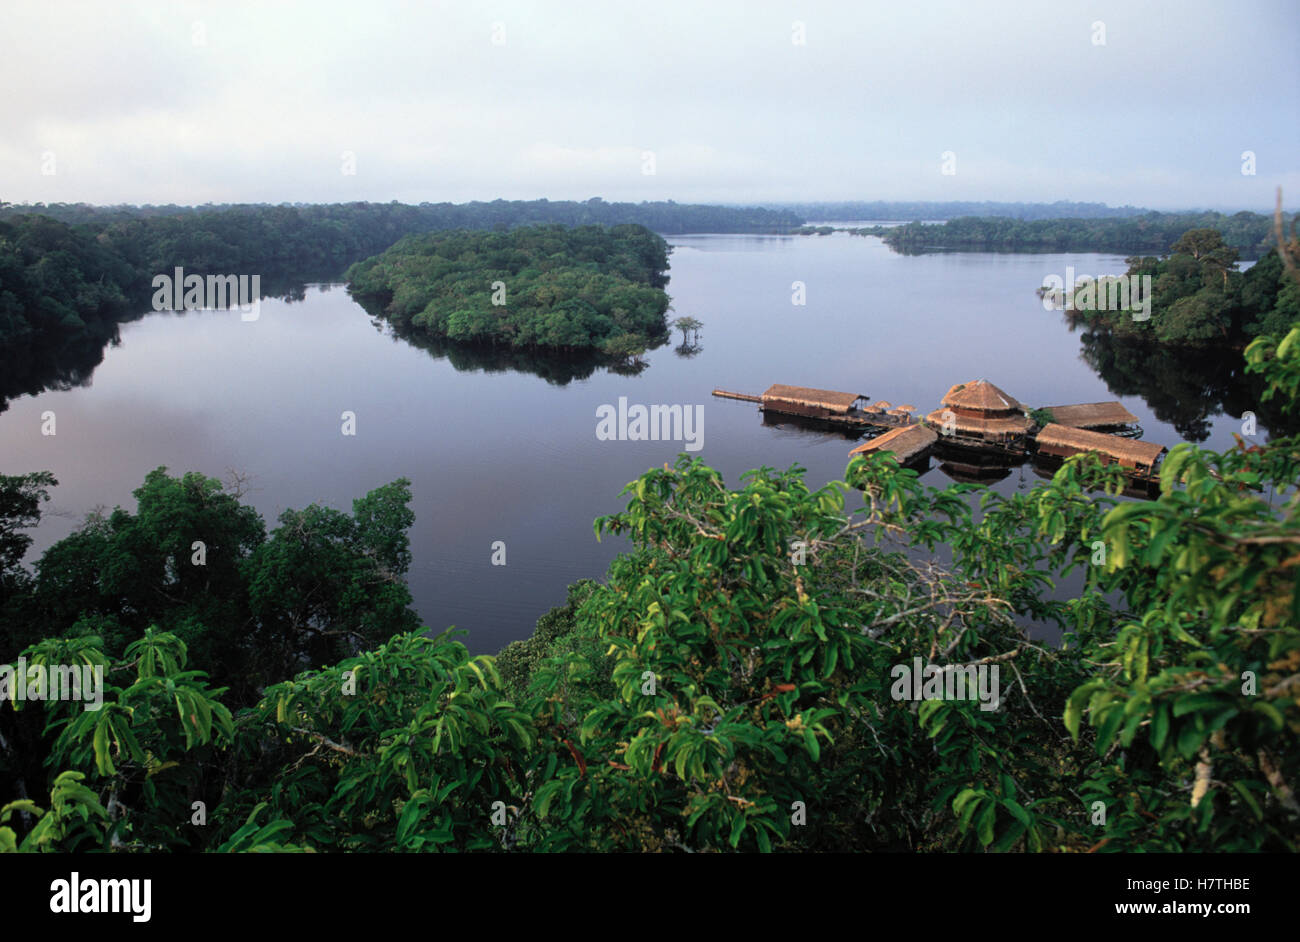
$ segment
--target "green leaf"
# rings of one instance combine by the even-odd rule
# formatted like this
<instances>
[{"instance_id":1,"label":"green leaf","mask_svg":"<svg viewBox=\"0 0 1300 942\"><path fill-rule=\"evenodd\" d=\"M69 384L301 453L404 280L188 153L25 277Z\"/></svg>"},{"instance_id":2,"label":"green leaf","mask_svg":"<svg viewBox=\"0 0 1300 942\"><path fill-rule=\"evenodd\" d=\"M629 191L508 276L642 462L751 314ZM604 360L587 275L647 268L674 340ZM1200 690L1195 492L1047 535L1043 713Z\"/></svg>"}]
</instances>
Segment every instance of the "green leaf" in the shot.
<instances>
[{"instance_id":1,"label":"green leaf","mask_svg":"<svg viewBox=\"0 0 1300 942\"><path fill-rule=\"evenodd\" d=\"M1152 748L1158 752L1162 751L1168 734L1170 721L1168 704L1161 703L1156 709L1152 719L1151 734L1151 740Z\"/></svg>"}]
</instances>

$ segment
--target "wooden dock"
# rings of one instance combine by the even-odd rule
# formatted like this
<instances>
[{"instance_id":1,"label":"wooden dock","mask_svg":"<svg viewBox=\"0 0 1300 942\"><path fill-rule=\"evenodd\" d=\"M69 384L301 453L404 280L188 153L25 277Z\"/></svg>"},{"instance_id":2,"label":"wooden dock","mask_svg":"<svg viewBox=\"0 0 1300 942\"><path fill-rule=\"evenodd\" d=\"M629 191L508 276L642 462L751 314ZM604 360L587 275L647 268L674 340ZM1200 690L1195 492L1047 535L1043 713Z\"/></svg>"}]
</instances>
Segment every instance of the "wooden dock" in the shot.
<instances>
[{"instance_id":1,"label":"wooden dock","mask_svg":"<svg viewBox=\"0 0 1300 942\"><path fill-rule=\"evenodd\" d=\"M762 397L738 392L724 390L714 388L712 395L716 397L760 403L762 402Z\"/></svg>"}]
</instances>

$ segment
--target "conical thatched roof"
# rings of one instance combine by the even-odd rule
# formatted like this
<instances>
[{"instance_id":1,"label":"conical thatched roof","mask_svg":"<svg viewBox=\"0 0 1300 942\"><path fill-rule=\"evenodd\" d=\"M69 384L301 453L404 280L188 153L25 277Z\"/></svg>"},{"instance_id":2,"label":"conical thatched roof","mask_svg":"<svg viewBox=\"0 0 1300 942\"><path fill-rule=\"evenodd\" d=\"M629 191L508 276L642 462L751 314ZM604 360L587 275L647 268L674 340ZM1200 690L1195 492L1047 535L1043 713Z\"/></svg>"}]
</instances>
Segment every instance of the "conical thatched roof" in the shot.
<instances>
[{"instance_id":1,"label":"conical thatched roof","mask_svg":"<svg viewBox=\"0 0 1300 942\"><path fill-rule=\"evenodd\" d=\"M970 416L952 413L950 409L939 409L928 414L924 421L936 430L945 426L946 411L951 419L951 428L962 434L995 439L1009 438L1025 434L1034 424L1026 415L985 417L981 416Z\"/></svg>"},{"instance_id":2,"label":"conical thatched roof","mask_svg":"<svg viewBox=\"0 0 1300 942\"><path fill-rule=\"evenodd\" d=\"M995 385L985 380L981 379L973 382L958 384L951 387L941 401L944 406L974 410L999 412L1011 410L1024 412L1024 406L1013 397Z\"/></svg>"}]
</instances>

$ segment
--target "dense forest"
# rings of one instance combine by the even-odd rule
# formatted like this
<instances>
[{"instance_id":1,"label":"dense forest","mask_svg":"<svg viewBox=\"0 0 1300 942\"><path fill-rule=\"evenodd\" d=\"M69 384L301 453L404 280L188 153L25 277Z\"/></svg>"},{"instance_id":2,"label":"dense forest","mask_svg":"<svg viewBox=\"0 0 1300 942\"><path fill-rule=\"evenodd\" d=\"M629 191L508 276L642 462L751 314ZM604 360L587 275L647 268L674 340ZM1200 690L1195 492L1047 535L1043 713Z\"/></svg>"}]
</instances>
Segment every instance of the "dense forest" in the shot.
<instances>
[{"instance_id":1,"label":"dense forest","mask_svg":"<svg viewBox=\"0 0 1300 942\"><path fill-rule=\"evenodd\" d=\"M1235 269L1239 253L1215 229L1194 229L1183 234L1162 259L1150 256L1128 258L1127 278L1149 278L1152 294L1149 316L1135 317L1132 309L1098 303L1079 304L1079 296L1087 287L1074 291L1067 315L1072 323L1109 331L1121 339L1153 340L1165 345L1188 346L1243 347L1256 336L1281 333L1300 316L1300 285L1285 275L1283 263L1275 248L1243 273ZM1293 243L1291 251L1296 251L1300 243Z\"/></svg>"},{"instance_id":2,"label":"dense forest","mask_svg":"<svg viewBox=\"0 0 1300 942\"><path fill-rule=\"evenodd\" d=\"M668 245L661 237L638 225L565 227L556 225L518 228L505 232L452 231L408 236L382 254L353 265L347 272L350 292L373 304L398 326L459 342L580 350L597 349L622 359L666 337Z\"/></svg>"},{"instance_id":3,"label":"dense forest","mask_svg":"<svg viewBox=\"0 0 1300 942\"><path fill-rule=\"evenodd\" d=\"M1025 220L974 216L955 218L941 224L914 222L894 227L876 226L853 230L857 234L880 236L891 248L907 253L941 249L1032 252L1102 252L1131 255L1166 252L1187 231L1200 228L1216 228L1229 246L1238 250L1243 258L1260 258L1272 244L1272 216L1247 212L1230 215L1215 212L1195 213L1150 213L1122 218L1060 218Z\"/></svg>"},{"instance_id":4,"label":"dense forest","mask_svg":"<svg viewBox=\"0 0 1300 942\"><path fill-rule=\"evenodd\" d=\"M71 224L86 224L99 231L134 220L167 220L160 231L170 235L207 232L230 245L246 244L255 258L275 257L276 246L258 236L294 236L292 242L325 243L338 238L340 228L356 235L360 242L339 242L348 251L367 255L388 246L405 233L449 229L491 229L540 224L560 224L565 226L639 224L662 234L700 233L780 233L804 221L790 210L678 203L671 201L628 203L593 198L587 201L513 200L477 201L460 204L432 203L256 204L185 206L97 206L86 204L0 205L0 219L15 215L41 214ZM385 239L378 247L357 250L356 245ZM326 258L330 252L317 246L317 258Z\"/></svg>"},{"instance_id":5,"label":"dense forest","mask_svg":"<svg viewBox=\"0 0 1300 942\"><path fill-rule=\"evenodd\" d=\"M126 293L137 273L120 255L88 233L39 215L0 219L0 346L7 351L32 346L48 336L65 336L115 322L127 302Z\"/></svg>"},{"instance_id":6,"label":"dense forest","mask_svg":"<svg viewBox=\"0 0 1300 942\"><path fill-rule=\"evenodd\" d=\"M27 570L20 564L55 480L47 472L0 478L0 664L101 668L103 707L17 696L12 676L0 717L0 851L500 850L1293 851L1300 849L1300 600L1293 567L1300 538L1300 437L1216 453L1180 444L1164 459L1157 501L1121 501L1122 471L1079 456L1048 481L1006 496L974 485L929 489L886 454L852 459L843 480L810 491L799 467L750 471L734 490L697 458L649 471L623 489L624 509L595 521L595 532L631 539L602 580L575 584L567 602L498 656L472 656L454 636L416 629L406 590L410 488L401 479L356 501L350 514L317 506L284 513L271 533L235 491L199 475L150 474L137 494L138 510L95 514ZM1285 335L1256 338L1244 361L1282 411L1300 407L1300 321ZM953 671L1001 671L994 701L933 696L898 684L898 670L921 660ZM1060 627L1063 643L1048 647L1025 636L1024 619ZM1085 577L1077 597L1053 599L1052 581L1075 569Z\"/></svg>"}]
</instances>

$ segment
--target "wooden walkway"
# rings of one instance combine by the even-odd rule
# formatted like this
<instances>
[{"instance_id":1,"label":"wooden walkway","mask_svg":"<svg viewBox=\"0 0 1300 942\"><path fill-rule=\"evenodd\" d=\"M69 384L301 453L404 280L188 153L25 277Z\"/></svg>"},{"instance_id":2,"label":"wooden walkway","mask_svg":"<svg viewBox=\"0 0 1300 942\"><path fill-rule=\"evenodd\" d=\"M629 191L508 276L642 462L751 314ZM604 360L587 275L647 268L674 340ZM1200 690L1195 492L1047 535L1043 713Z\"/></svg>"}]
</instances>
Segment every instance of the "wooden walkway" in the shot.
<instances>
[{"instance_id":1,"label":"wooden walkway","mask_svg":"<svg viewBox=\"0 0 1300 942\"><path fill-rule=\"evenodd\" d=\"M762 403L762 397L743 393L730 391L719 389L714 389L712 395L716 397Z\"/></svg>"}]
</instances>

